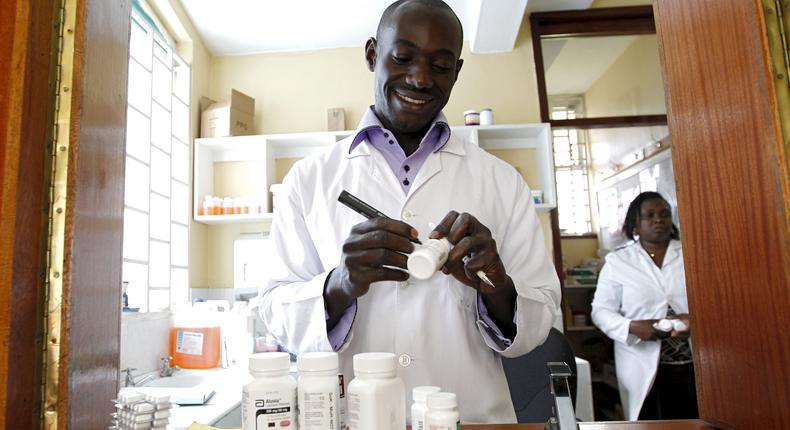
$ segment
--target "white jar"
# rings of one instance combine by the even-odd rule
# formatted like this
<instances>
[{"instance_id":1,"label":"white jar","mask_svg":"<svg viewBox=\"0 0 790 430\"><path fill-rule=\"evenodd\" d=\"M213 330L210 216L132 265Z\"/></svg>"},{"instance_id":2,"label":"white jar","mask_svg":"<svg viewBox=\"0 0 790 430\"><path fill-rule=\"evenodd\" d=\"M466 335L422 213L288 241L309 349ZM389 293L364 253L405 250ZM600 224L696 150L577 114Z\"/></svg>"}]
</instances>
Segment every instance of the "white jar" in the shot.
<instances>
[{"instance_id":1,"label":"white jar","mask_svg":"<svg viewBox=\"0 0 790 430\"><path fill-rule=\"evenodd\" d=\"M297 367L299 374L297 386L297 395L299 408L298 415L298 429L303 430L340 430L339 414L340 410L339 403L338 364L338 355L334 352L314 352L302 354L297 357Z\"/></svg>"},{"instance_id":2,"label":"white jar","mask_svg":"<svg viewBox=\"0 0 790 430\"><path fill-rule=\"evenodd\" d=\"M470 126L475 125L479 125L480 123L480 114L478 111L474 110L468 110L463 113L465 114L464 115L465 125Z\"/></svg>"},{"instance_id":3,"label":"white jar","mask_svg":"<svg viewBox=\"0 0 790 430\"><path fill-rule=\"evenodd\" d=\"M290 361L289 354L281 352L266 352L268 353L253 354L249 359L249 370L254 380L243 387L242 410L242 430L271 429L283 429L294 430L296 423L296 394L297 382L289 375Z\"/></svg>"},{"instance_id":4,"label":"white jar","mask_svg":"<svg viewBox=\"0 0 790 430\"><path fill-rule=\"evenodd\" d=\"M426 414L426 430L460 430L460 415L457 409L457 399L455 394L444 392L429 394L427 397L427 403L428 411Z\"/></svg>"},{"instance_id":5,"label":"white jar","mask_svg":"<svg viewBox=\"0 0 790 430\"><path fill-rule=\"evenodd\" d=\"M405 414L405 387L403 381L396 375L397 363L395 355L391 353L361 353L353 356L353 364L355 377L348 386L348 406L349 430L402 430L406 429Z\"/></svg>"},{"instance_id":6,"label":"white jar","mask_svg":"<svg viewBox=\"0 0 790 430\"><path fill-rule=\"evenodd\" d=\"M417 246L407 259L407 268L411 276L421 280L429 279L438 270L443 266L447 259L450 249L453 247L445 237L440 239L430 239L426 241L421 245Z\"/></svg>"},{"instance_id":7,"label":"white jar","mask_svg":"<svg viewBox=\"0 0 790 430\"><path fill-rule=\"evenodd\" d=\"M419 386L412 389L413 403L411 409L411 430L426 430L427 428L425 424L425 415L427 411L427 405L426 403L427 395L440 392L440 387L434 386Z\"/></svg>"},{"instance_id":8,"label":"white jar","mask_svg":"<svg viewBox=\"0 0 790 430\"><path fill-rule=\"evenodd\" d=\"M492 109L488 108L487 108L480 110L479 117L480 126L481 125L493 125L494 122Z\"/></svg>"}]
</instances>

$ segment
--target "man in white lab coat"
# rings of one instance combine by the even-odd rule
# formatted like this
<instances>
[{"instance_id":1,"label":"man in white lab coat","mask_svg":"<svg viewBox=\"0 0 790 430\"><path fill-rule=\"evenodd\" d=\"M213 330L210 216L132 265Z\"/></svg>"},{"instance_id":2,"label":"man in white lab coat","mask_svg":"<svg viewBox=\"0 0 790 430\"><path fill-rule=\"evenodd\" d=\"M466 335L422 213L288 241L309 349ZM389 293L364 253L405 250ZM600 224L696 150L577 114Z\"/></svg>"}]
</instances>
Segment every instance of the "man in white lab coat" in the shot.
<instances>
[{"instance_id":1,"label":"man in white lab coat","mask_svg":"<svg viewBox=\"0 0 790 430\"><path fill-rule=\"evenodd\" d=\"M402 0L392 4L383 14L376 37L367 40L365 55L369 69L375 73L375 103L364 116L354 136L321 153L301 160L288 173L279 192L270 239L275 251L268 284L262 291L261 315L270 332L292 353L333 350L340 352L341 371L352 376L352 355L362 352L392 352L398 356L399 376L406 382L408 402L414 385L435 385L458 395L462 422L516 422L499 354L510 357L523 355L544 341L559 311L559 283L551 263L528 187L514 168L452 133L441 110L446 104L463 62L460 58L463 38L461 24L451 9L439 0ZM454 246L442 270L423 282L410 277L405 270L408 254L414 250L414 239L424 240L446 236ZM389 216L367 219L336 201L344 189ZM482 270L494 286L488 286L477 276Z\"/></svg>"}]
</instances>

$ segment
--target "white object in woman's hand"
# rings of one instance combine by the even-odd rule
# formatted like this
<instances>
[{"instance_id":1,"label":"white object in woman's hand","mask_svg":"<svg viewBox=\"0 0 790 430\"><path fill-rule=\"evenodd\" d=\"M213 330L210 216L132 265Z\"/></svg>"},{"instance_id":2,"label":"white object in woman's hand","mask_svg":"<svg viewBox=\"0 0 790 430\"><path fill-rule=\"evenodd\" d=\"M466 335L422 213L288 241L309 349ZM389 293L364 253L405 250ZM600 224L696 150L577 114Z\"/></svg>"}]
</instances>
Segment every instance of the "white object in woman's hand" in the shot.
<instances>
[{"instance_id":1,"label":"white object in woman's hand","mask_svg":"<svg viewBox=\"0 0 790 430\"><path fill-rule=\"evenodd\" d=\"M669 332L673 330L674 326L672 320L665 319L661 319L653 324L653 327L658 330L665 332Z\"/></svg>"}]
</instances>

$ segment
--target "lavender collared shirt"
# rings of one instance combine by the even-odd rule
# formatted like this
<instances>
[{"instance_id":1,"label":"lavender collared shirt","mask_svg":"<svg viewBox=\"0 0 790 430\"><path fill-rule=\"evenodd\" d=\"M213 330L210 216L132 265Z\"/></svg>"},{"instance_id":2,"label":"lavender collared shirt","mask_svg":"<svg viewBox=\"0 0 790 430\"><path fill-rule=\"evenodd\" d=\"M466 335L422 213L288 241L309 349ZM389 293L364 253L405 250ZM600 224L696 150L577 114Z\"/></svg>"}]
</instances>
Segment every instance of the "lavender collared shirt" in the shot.
<instances>
[{"instance_id":1,"label":"lavender collared shirt","mask_svg":"<svg viewBox=\"0 0 790 430\"><path fill-rule=\"evenodd\" d=\"M396 176L405 195L407 194L416 177L418 172L431 153L437 152L446 144L449 139L451 131L444 114L440 112L434 120L414 153L408 156L404 152L393 133L384 127L370 106L363 116L349 150L349 153L362 142L366 142L381 153ZM346 309L335 327L328 331L328 339L334 350L338 351L346 341L350 332L356 312L356 299L350 306ZM479 317L504 346L509 346L513 340L505 337L490 316L481 295L478 292L477 297ZM330 316L326 313L327 321Z\"/></svg>"}]
</instances>

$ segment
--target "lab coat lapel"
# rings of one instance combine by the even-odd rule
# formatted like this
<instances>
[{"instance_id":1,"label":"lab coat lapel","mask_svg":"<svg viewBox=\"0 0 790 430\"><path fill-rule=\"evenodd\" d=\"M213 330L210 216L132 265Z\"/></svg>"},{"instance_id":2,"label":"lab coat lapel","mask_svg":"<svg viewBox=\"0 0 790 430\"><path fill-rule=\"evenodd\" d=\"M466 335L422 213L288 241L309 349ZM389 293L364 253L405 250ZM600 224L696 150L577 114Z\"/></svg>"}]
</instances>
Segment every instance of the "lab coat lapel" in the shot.
<instances>
[{"instance_id":1,"label":"lab coat lapel","mask_svg":"<svg viewBox=\"0 0 790 430\"><path fill-rule=\"evenodd\" d=\"M407 199L413 195L422 187L434 176L441 172L442 168L442 160L448 154L465 155L462 142L455 134L451 134L447 143L437 152L430 154L420 169L408 194Z\"/></svg>"}]
</instances>

